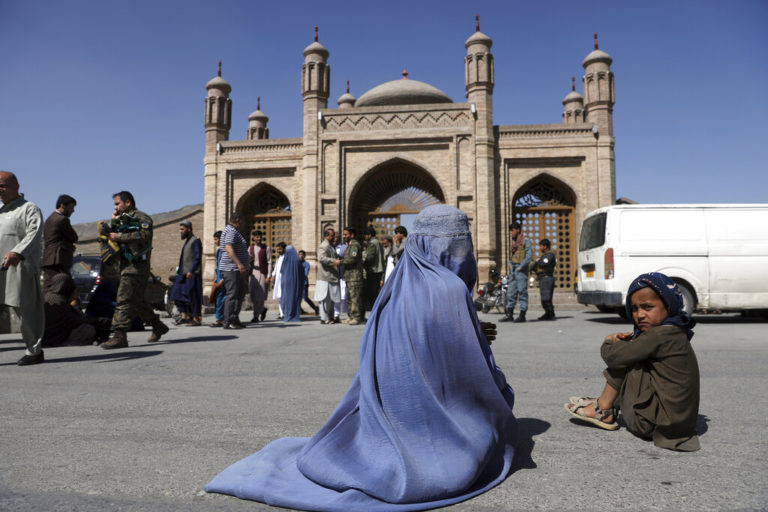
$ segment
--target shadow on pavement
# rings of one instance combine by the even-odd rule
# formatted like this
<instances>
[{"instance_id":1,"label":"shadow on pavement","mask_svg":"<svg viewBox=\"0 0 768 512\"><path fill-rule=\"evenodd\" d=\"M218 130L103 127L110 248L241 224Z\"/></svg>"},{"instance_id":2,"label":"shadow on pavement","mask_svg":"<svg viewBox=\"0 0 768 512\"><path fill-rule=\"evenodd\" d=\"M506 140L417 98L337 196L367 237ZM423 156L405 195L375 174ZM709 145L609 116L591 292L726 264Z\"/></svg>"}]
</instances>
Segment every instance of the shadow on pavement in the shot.
<instances>
[{"instance_id":1,"label":"shadow on pavement","mask_svg":"<svg viewBox=\"0 0 768 512\"><path fill-rule=\"evenodd\" d=\"M606 316L598 318L587 318L586 320L590 322L606 324L611 325L631 325L632 323L631 321L625 320L617 315L613 315L611 316Z\"/></svg>"},{"instance_id":2,"label":"shadow on pavement","mask_svg":"<svg viewBox=\"0 0 768 512\"><path fill-rule=\"evenodd\" d=\"M99 363L110 362L115 362L142 358L156 356L164 352L159 350L151 351L120 351L120 350L99 354L54 359L50 357L51 349L44 349L47 350L44 364L59 363L84 362L90 361ZM16 365L16 361L11 363L0 364L0 366L7 366Z\"/></svg>"},{"instance_id":3,"label":"shadow on pavement","mask_svg":"<svg viewBox=\"0 0 768 512\"><path fill-rule=\"evenodd\" d=\"M701 436L705 434L708 430L708 424L711 420L705 415L699 414L697 418L697 425L696 427L698 435Z\"/></svg>"},{"instance_id":4,"label":"shadow on pavement","mask_svg":"<svg viewBox=\"0 0 768 512\"><path fill-rule=\"evenodd\" d=\"M533 449L535 445L534 436L541 434L550 428L551 424L545 421L533 418L518 418L518 440L510 472L513 473L521 469L534 469L538 467L532 458Z\"/></svg>"},{"instance_id":5,"label":"shadow on pavement","mask_svg":"<svg viewBox=\"0 0 768 512\"><path fill-rule=\"evenodd\" d=\"M159 343L171 344L216 341L238 339L238 336L234 334L226 334L224 335L196 336L192 336L178 339L161 339ZM148 343L144 346L157 346L158 342L150 344Z\"/></svg>"}]
</instances>

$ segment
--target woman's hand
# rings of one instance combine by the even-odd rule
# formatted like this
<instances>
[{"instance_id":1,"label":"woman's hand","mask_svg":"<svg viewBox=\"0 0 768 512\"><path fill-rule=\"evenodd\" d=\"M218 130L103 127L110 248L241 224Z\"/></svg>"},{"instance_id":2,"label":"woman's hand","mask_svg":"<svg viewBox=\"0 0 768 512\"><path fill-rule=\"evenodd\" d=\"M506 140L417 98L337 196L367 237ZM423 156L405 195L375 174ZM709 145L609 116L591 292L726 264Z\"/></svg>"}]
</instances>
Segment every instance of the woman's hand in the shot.
<instances>
[{"instance_id":1,"label":"woman's hand","mask_svg":"<svg viewBox=\"0 0 768 512\"><path fill-rule=\"evenodd\" d=\"M496 328L496 324L491 322L480 322L481 329L487 340L490 346L491 342L496 339L497 332Z\"/></svg>"}]
</instances>

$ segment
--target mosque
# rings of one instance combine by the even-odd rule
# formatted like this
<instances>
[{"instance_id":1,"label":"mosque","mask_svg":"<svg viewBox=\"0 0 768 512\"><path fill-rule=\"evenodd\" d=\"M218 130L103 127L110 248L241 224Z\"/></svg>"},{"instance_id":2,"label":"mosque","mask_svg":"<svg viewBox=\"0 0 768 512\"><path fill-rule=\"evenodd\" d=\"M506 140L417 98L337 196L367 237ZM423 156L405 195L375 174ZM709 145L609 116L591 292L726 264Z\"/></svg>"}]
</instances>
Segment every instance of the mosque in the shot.
<instances>
[{"instance_id":1,"label":"mosque","mask_svg":"<svg viewBox=\"0 0 768 512\"><path fill-rule=\"evenodd\" d=\"M407 77L376 86L355 99L348 91L337 99L337 108L328 107L330 78L329 51L316 39L304 49L301 76L303 107L303 134L297 138L269 139L268 118L258 107L250 116L245 140L230 140L232 108L231 86L219 74L207 83L205 103L204 212L205 278L210 283L216 263L212 232L223 228L233 211L244 213L248 221L244 235L260 229L272 247L281 240L307 252L307 259L313 262L325 228L374 226L378 234L392 234L397 225L409 226L418 212L430 204L445 203L463 210L470 219L481 281L492 267L505 273L509 247L508 223L517 220L531 239L550 238L558 258L557 290L572 290L576 265L578 230L586 212L615 202L615 178L613 126L614 84L610 55L598 48L596 33L594 50L584 58L583 96L573 88L563 100L562 123L527 125L495 125L493 106L494 62L491 39L480 31L478 21L475 32L465 42L464 68L466 101L456 102L434 86Z\"/></svg>"}]
</instances>

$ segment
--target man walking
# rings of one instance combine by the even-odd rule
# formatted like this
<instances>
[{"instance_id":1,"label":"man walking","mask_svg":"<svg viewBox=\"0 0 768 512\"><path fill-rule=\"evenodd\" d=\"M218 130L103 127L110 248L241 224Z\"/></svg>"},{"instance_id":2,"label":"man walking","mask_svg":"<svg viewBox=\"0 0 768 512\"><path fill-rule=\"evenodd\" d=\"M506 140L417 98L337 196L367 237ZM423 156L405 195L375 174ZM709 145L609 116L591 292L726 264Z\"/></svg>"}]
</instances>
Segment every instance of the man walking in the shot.
<instances>
[{"instance_id":1,"label":"man walking","mask_svg":"<svg viewBox=\"0 0 768 512\"><path fill-rule=\"evenodd\" d=\"M315 292L315 300L318 301L318 305L320 312L321 322L325 324L331 324L336 322L334 314L334 303L340 301L339 270L341 262L333 245L333 241L335 237L335 231L329 228L324 231L324 239L318 248L317 253L318 265Z\"/></svg>"},{"instance_id":2,"label":"man walking","mask_svg":"<svg viewBox=\"0 0 768 512\"><path fill-rule=\"evenodd\" d=\"M19 184L15 174L5 171L0 171L0 200L4 204L0 210L0 256L2 263L0 270L0 304L12 308L21 321L21 334L26 346L25 355L18 360L17 364L21 366L36 364L44 362L44 354L41 348L41 339L44 328L44 306L39 280L42 248L43 220L41 210L33 203L28 201L19 192Z\"/></svg>"},{"instance_id":3,"label":"man walking","mask_svg":"<svg viewBox=\"0 0 768 512\"><path fill-rule=\"evenodd\" d=\"M113 333L112 337L100 346L104 349L128 348L127 332L134 317L138 315L143 323L149 323L152 327L152 333L147 342L157 342L169 329L154 312L152 306L146 302L145 291L150 275L150 263L153 233L153 226L151 217L137 209L133 195L126 190L113 195L114 209L111 222L100 224L100 233L119 246L118 262L120 277L117 293L116 306L112 321Z\"/></svg>"},{"instance_id":4,"label":"man walking","mask_svg":"<svg viewBox=\"0 0 768 512\"><path fill-rule=\"evenodd\" d=\"M245 291L245 281L249 271L246 265L248 261L248 247L244 237L239 230L243 223L243 217L238 211L231 215L229 223L222 232L221 247L225 252L222 256L220 267L226 294L224 310L225 324L223 329L241 329L245 326L239 321L239 316Z\"/></svg>"},{"instance_id":5,"label":"man walking","mask_svg":"<svg viewBox=\"0 0 768 512\"><path fill-rule=\"evenodd\" d=\"M533 264L533 269L536 273L539 284L541 301L542 306L545 312L538 320L554 320L555 316L553 304L554 278L554 271L556 263L556 259L555 255L551 250L551 241L545 238L541 240L539 245L541 257Z\"/></svg>"},{"instance_id":6,"label":"man walking","mask_svg":"<svg viewBox=\"0 0 768 512\"><path fill-rule=\"evenodd\" d=\"M364 321L363 298L363 251L361 245L355 238L356 232L354 228L350 227L346 227L343 232L343 240L347 245L347 249L341 262L344 266L344 273L346 285L348 313L348 319L343 322L350 325L358 325Z\"/></svg>"},{"instance_id":7,"label":"man walking","mask_svg":"<svg viewBox=\"0 0 768 512\"><path fill-rule=\"evenodd\" d=\"M186 220L180 223L179 230L181 239L185 241L181 252L177 274L172 293L172 297L181 313L181 317L178 323L183 323L198 326L202 323L202 281L201 277L202 257L202 243L193 233L192 223Z\"/></svg>"},{"instance_id":8,"label":"man walking","mask_svg":"<svg viewBox=\"0 0 768 512\"><path fill-rule=\"evenodd\" d=\"M506 316L499 321L502 322L513 321L513 311L517 300L520 304L520 314L514 322L518 323L526 321L526 314L528 306L528 293L527 289L528 281L529 266L532 260L532 241L523 234L520 223L514 222L509 225L510 241L510 274L506 304Z\"/></svg>"},{"instance_id":9,"label":"man walking","mask_svg":"<svg viewBox=\"0 0 768 512\"><path fill-rule=\"evenodd\" d=\"M56 210L46 219L43 229L43 240L44 246L42 263L44 278L44 292L49 290L52 278L59 273L69 273L72 266L75 244L78 240L78 235L71 226L70 217L74 211L77 201L69 195L60 195L56 202Z\"/></svg>"},{"instance_id":10,"label":"man walking","mask_svg":"<svg viewBox=\"0 0 768 512\"><path fill-rule=\"evenodd\" d=\"M264 306L267 290L267 282L272 272L272 265L271 248L262 242L263 238L263 233L258 230L253 233L253 243L249 248L249 258L251 269L251 274L249 280L249 287L250 295L253 306L253 314L252 323L257 323L264 320L267 310Z\"/></svg>"},{"instance_id":11,"label":"man walking","mask_svg":"<svg viewBox=\"0 0 768 512\"><path fill-rule=\"evenodd\" d=\"M385 267L384 252L381 244L376 235L375 229L369 225L364 232L364 237L366 244L364 255L364 290L363 294L364 298L365 310L367 311L371 309L377 297L380 288Z\"/></svg>"},{"instance_id":12,"label":"man walking","mask_svg":"<svg viewBox=\"0 0 768 512\"><path fill-rule=\"evenodd\" d=\"M304 281L302 295L302 300L307 303L314 312L315 316L319 314L319 308L308 296L308 295L310 264L306 259L306 253L303 249L298 252L299 259L301 263L304 275Z\"/></svg>"}]
</instances>

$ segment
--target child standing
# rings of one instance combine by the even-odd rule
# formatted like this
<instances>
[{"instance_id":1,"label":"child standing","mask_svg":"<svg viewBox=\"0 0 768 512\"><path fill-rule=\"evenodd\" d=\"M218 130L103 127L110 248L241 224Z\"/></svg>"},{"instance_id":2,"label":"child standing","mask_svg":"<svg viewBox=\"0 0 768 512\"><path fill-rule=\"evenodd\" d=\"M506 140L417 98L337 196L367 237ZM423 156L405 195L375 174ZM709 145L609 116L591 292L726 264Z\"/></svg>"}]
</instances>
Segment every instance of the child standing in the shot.
<instances>
[{"instance_id":1,"label":"child standing","mask_svg":"<svg viewBox=\"0 0 768 512\"><path fill-rule=\"evenodd\" d=\"M696 427L698 413L700 384L697 360L690 341L695 323L683 310L682 294L676 284L666 275L659 273L648 273L640 276L633 281L627 293L626 310L634 321L634 332L618 333L607 336L601 348L601 355L607 366L605 371L606 385L599 398L573 397L565 407L569 414L608 430L618 429L617 416L619 409L628 430L639 437L653 439L655 446L680 451L694 451L700 448Z\"/></svg>"}]
</instances>

